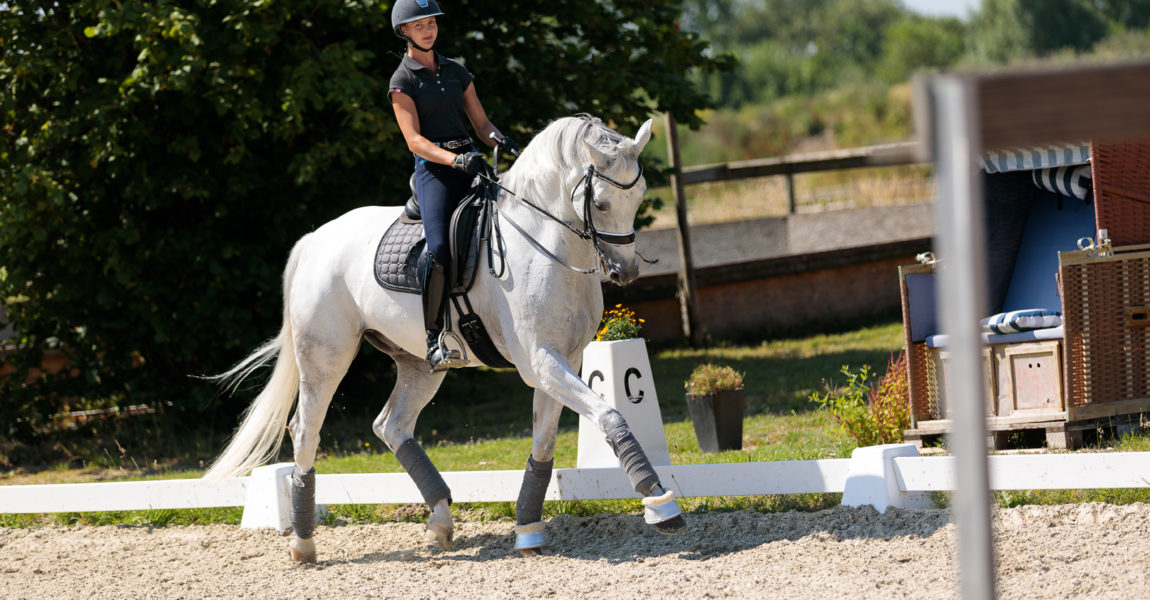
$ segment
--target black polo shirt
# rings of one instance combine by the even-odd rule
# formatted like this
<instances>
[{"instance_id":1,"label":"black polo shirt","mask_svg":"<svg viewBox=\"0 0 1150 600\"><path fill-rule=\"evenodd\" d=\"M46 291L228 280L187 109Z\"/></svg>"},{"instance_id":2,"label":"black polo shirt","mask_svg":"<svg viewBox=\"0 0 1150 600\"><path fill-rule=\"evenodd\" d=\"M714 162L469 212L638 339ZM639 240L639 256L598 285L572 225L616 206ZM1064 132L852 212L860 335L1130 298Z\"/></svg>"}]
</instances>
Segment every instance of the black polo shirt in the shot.
<instances>
[{"instance_id":1,"label":"black polo shirt","mask_svg":"<svg viewBox=\"0 0 1150 600\"><path fill-rule=\"evenodd\" d=\"M402 92L413 99L417 108L420 133L434 143L469 137L464 107L463 93L475 78L462 64L435 54L439 70L434 72L422 65L412 57L405 55L390 79L388 95L397 91Z\"/></svg>"}]
</instances>

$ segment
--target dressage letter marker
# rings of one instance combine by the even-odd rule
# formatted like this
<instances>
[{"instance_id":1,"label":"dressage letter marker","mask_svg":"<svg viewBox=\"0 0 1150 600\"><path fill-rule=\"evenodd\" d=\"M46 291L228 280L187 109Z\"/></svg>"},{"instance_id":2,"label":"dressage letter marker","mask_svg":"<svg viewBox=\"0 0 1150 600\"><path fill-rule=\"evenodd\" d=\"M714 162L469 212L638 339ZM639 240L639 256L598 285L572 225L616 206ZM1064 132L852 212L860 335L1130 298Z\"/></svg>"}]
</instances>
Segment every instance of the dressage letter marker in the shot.
<instances>
[{"instance_id":1,"label":"dressage letter marker","mask_svg":"<svg viewBox=\"0 0 1150 600\"><path fill-rule=\"evenodd\" d=\"M590 343L583 351L582 377L594 391L602 396L610 405L621 413L650 461L655 466L670 465L670 458L653 378L645 343L640 337L626 340ZM617 468L622 466L601 431L588 419L580 417L577 463L578 468Z\"/></svg>"}]
</instances>

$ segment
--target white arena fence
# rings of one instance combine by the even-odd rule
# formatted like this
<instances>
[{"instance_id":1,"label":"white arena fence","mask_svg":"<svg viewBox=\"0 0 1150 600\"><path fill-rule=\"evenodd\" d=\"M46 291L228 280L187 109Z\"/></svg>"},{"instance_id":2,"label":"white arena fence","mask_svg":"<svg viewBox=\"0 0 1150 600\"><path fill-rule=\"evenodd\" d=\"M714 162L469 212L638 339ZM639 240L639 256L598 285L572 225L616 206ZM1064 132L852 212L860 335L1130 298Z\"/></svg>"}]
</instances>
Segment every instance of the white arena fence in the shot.
<instances>
[{"instance_id":1,"label":"white arena fence","mask_svg":"<svg viewBox=\"0 0 1150 600\"><path fill-rule=\"evenodd\" d=\"M928 508L930 492L955 490L955 459L948 456L922 457L911 443L857 448L848 459L656 466L663 483L681 497L824 493L843 493L843 505L856 506L871 505L882 513L889 507ZM44 513L198 508L244 506L241 526L289 529L291 463L282 463L255 469L251 475L212 485L196 479L69 484L0 486L0 513ZM994 455L988 457L991 490L1010 490L1150 488L1150 452L1068 454ZM319 505L417 503L424 501L406 473L381 474L319 474L315 485ZM545 500L593 500L637 498L621 468L555 469ZM522 480L523 470L443 472L456 502L514 502Z\"/></svg>"}]
</instances>

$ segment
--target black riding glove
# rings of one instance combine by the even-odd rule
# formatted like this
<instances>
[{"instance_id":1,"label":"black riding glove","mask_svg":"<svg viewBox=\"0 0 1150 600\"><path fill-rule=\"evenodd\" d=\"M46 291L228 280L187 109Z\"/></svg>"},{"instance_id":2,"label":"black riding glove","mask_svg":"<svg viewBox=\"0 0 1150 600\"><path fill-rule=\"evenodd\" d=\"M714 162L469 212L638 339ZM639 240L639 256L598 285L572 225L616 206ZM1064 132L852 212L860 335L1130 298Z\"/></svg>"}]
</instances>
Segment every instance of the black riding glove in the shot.
<instances>
[{"instance_id":1,"label":"black riding glove","mask_svg":"<svg viewBox=\"0 0 1150 600\"><path fill-rule=\"evenodd\" d=\"M520 153L520 146L515 140L505 135L502 139L497 140L497 144L501 150L510 155L516 157L518 157Z\"/></svg>"},{"instance_id":2,"label":"black riding glove","mask_svg":"<svg viewBox=\"0 0 1150 600\"><path fill-rule=\"evenodd\" d=\"M492 170L490 166L479 152L474 151L456 155L452 163L452 167L472 175L489 174Z\"/></svg>"}]
</instances>

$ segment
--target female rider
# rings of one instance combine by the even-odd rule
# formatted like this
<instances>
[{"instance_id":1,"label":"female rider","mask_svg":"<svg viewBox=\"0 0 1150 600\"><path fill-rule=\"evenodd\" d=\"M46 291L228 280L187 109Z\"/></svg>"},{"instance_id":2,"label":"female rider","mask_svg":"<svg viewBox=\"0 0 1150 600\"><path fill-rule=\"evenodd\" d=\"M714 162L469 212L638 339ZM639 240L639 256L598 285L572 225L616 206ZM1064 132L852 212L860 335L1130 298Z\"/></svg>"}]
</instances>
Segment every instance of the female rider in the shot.
<instances>
[{"instance_id":1,"label":"female rider","mask_svg":"<svg viewBox=\"0 0 1150 600\"><path fill-rule=\"evenodd\" d=\"M447 280L451 258L448 236L449 222L452 212L467 192L475 176L490 173L491 168L475 148L463 120L465 114L479 138L491 145L498 144L508 151L518 151L518 144L501 134L488 118L478 98L471 73L459 63L443 57L432 50L438 37L437 17L442 14L435 0L396 0L391 17L394 33L407 42L407 51L391 78L388 92L401 131L410 150L415 156L415 185L425 232L427 253L420 274L427 341L427 359L432 371L441 371L462 364L459 351L442 346L440 339L444 310L451 285Z\"/></svg>"}]
</instances>

